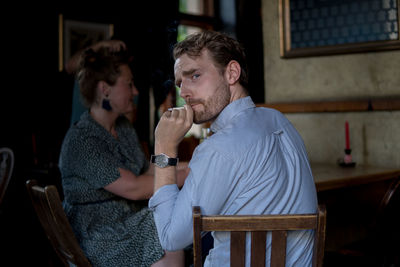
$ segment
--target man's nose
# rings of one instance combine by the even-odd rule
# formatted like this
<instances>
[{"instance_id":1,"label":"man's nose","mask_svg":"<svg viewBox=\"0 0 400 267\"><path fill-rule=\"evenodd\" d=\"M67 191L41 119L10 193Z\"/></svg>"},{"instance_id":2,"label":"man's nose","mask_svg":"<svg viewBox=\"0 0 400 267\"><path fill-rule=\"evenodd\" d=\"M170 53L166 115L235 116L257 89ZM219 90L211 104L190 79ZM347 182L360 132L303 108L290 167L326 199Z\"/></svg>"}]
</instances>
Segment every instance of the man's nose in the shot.
<instances>
[{"instance_id":1,"label":"man's nose","mask_svg":"<svg viewBox=\"0 0 400 267\"><path fill-rule=\"evenodd\" d=\"M187 85L183 82L180 85L180 96L186 100L187 98L191 96L191 91Z\"/></svg>"}]
</instances>

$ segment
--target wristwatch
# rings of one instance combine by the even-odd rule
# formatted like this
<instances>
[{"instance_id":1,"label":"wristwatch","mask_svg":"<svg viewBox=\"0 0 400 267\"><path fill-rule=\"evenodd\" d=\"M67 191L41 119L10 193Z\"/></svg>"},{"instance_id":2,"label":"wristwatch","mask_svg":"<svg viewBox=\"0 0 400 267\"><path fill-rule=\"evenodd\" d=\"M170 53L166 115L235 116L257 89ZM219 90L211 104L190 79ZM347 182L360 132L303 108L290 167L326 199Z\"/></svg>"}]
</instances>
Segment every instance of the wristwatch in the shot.
<instances>
[{"instance_id":1,"label":"wristwatch","mask_svg":"<svg viewBox=\"0 0 400 267\"><path fill-rule=\"evenodd\" d=\"M151 163L155 163L155 165L161 168L164 168L168 166L176 166L178 163L179 159L177 158L171 158L166 155L162 153L158 155L152 155L151 158Z\"/></svg>"}]
</instances>

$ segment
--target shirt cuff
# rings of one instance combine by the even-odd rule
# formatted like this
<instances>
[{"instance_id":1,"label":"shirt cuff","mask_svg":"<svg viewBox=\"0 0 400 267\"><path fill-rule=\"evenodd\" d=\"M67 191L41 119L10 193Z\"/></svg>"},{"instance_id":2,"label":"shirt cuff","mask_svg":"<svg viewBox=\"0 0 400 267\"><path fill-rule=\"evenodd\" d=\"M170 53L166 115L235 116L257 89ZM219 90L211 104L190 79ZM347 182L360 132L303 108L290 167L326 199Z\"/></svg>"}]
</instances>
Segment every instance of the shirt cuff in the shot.
<instances>
[{"instance_id":1,"label":"shirt cuff","mask_svg":"<svg viewBox=\"0 0 400 267\"><path fill-rule=\"evenodd\" d=\"M179 189L177 185L175 184L168 184L170 185L165 185L158 189L153 195L150 199L148 205L149 209L153 211L157 208L156 207L163 203L170 201L171 201L171 195L174 195L179 193Z\"/></svg>"}]
</instances>

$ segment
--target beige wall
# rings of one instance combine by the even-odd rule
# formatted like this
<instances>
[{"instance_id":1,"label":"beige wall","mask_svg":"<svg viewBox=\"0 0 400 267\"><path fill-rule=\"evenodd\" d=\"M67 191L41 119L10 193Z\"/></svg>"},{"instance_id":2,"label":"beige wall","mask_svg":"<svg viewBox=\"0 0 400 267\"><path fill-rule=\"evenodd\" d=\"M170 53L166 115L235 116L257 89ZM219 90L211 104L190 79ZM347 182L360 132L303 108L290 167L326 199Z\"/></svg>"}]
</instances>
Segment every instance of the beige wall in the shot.
<instances>
[{"instance_id":1,"label":"beige wall","mask_svg":"<svg viewBox=\"0 0 400 267\"><path fill-rule=\"evenodd\" d=\"M263 0L262 4L264 52L265 98L266 103L331 100L342 100L389 97L394 96L400 97L400 51L376 52L341 55L287 59L280 59L279 47L278 0ZM344 142L344 121L349 121L350 126L351 146L353 150L353 157L357 164L372 164L400 167L400 111L386 112L378 112L324 113L308 113L286 114L303 137L311 160L315 162L330 162L335 163L338 158L343 156Z\"/></svg>"},{"instance_id":2,"label":"beige wall","mask_svg":"<svg viewBox=\"0 0 400 267\"><path fill-rule=\"evenodd\" d=\"M311 161L316 162L323 162L336 163L337 159L344 157L345 139L345 121L349 121L350 141L353 160L358 164L366 164L391 167L395 166L400 167L400 112L350 112L348 113L325 113L303 114L286 114L289 120L291 121L302 136L306 146Z\"/></svg>"}]
</instances>

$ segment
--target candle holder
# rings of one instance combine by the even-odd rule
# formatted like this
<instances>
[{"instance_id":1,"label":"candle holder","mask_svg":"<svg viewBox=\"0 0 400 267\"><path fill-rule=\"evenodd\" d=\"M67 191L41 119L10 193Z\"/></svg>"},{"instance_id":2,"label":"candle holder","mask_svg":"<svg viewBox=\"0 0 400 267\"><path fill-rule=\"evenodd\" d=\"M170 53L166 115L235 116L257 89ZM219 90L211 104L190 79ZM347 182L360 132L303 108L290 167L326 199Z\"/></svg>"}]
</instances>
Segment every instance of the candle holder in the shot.
<instances>
[{"instance_id":1,"label":"candle holder","mask_svg":"<svg viewBox=\"0 0 400 267\"><path fill-rule=\"evenodd\" d=\"M351 153L351 149L346 149L344 150L345 154L343 159L339 160L338 164L343 167L353 167L357 164L354 162L353 162Z\"/></svg>"}]
</instances>

